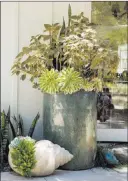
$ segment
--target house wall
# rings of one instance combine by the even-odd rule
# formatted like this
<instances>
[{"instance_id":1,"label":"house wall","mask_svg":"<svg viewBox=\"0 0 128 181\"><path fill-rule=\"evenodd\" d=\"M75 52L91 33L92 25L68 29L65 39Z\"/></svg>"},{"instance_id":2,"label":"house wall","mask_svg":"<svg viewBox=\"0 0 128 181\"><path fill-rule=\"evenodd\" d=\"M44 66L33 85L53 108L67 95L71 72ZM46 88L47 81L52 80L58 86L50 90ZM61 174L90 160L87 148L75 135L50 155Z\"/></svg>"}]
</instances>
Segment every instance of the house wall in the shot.
<instances>
[{"instance_id":1,"label":"house wall","mask_svg":"<svg viewBox=\"0 0 128 181\"><path fill-rule=\"evenodd\" d=\"M7 111L9 104L11 107L11 115L16 114L16 115L20 114L23 118L24 122L25 134L27 134L31 122L38 112L39 112L41 116L34 133L34 139L42 139L43 123L42 115L43 105L43 96L40 91L36 90L31 87L31 83L27 80L23 81L19 80L19 77L11 76L11 67L14 61L15 57L21 49L29 44L30 37L34 35L39 34L43 31L43 24L47 23L48 24L58 22L62 23L63 17L64 16L67 23L68 13L68 6L69 2L2 2L1 5L1 109ZM79 12L83 11L86 17L91 18L91 2L70 2L73 14L81 13Z\"/></svg>"}]
</instances>

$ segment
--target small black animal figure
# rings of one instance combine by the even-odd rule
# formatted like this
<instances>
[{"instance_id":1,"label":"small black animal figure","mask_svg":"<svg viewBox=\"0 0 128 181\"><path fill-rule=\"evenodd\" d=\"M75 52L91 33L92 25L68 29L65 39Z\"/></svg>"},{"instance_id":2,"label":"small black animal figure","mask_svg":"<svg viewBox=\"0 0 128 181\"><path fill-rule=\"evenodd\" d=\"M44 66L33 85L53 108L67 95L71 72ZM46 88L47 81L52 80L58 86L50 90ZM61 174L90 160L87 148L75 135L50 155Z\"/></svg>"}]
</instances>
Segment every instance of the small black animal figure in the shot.
<instances>
[{"instance_id":1,"label":"small black animal figure","mask_svg":"<svg viewBox=\"0 0 128 181\"><path fill-rule=\"evenodd\" d=\"M99 121L104 122L110 118L110 110L114 109L114 105L112 103L112 97L110 91L109 93L109 88L103 88L103 92L99 92L98 94L97 109L97 120L101 120Z\"/></svg>"}]
</instances>

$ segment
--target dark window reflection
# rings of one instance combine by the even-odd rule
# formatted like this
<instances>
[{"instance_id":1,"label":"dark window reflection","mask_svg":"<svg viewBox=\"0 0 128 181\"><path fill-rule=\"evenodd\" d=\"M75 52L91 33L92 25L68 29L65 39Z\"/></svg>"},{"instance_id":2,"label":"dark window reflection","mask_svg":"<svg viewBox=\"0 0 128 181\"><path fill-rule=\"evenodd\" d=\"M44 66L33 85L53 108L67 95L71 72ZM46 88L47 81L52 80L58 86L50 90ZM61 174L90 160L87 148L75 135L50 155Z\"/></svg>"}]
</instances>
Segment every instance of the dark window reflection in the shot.
<instances>
[{"instance_id":1,"label":"dark window reflection","mask_svg":"<svg viewBox=\"0 0 128 181\"><path fill-rule=\"evenodd\" d=\"M127 61L127 46L125 45L119 47L120 61L117 72L118 78L114 81L116 82L113 86L110 82L108 85L109 88L112 96L112 102L114 106L114 109L110 110L110 115L109 119L108 119L104 121L99 121L98 119L97 124L98 122L97 127L100 129L108 128L115 129L125 129L127 128L128 120L128 95L127 97L128 89L128 78Z\"/></svg>"}]
</instances>

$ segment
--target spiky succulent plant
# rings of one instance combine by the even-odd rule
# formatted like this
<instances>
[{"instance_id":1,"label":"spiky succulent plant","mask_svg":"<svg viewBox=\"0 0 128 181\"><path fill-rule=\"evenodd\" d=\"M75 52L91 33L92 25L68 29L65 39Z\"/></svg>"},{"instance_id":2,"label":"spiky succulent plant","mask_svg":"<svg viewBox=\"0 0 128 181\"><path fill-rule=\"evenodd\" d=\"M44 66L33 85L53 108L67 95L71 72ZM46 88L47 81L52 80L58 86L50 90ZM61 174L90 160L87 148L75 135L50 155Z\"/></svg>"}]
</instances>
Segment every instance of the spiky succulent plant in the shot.
<instances>
[{"instance_id":1,"label":"spiky succulent plant","mask_svg":"<svg viewBox=\"0 0 128 181\"><path fill-rule=\"evenodd\" d=\"M42 92L43 90L43 92L52 94L58 92L59 90L59 85L58 87L59 82L58 79L58 75L59 75L57 70L52 69L50 70L46 69L45 72L44 70L40 78L39 79L39 85Z\"/></svg>"},{"instance_id":2,"label":"spiky succulent plant","mask_svg":"<svg viewBox=\"0 0 128 181\"><path fill-rule=\"evenodd\" d=\"M59 79L59 83L60 91L63 92L65 93L63 94L71 94L81 89L81 88L83 84L83 79L80 75L80 73L76 71L72 68L66 68L68 69L63 69L60 73L60 75L58 79Z\"/></svg>"},{"instance_id":3,"label":"spiky succulent plant","mask_svg":"<svg viewBox=\"0 0 128 181\"><path fill-rule=\"evenodd\" d=\"M31 176L31 171L35 166L36 162L35 153L35 141L32 141L34 140L28 137L24 138L19 138L14 140L15 144L14 143L11 145L11 149L10 154L11 154L12 162L15 167L19 172L21 175L29 177Z\"/></svg>"},{"instance_id":4,"label":"spiky succulent plant","mask_svg":"<svg viewBox=\"0 0 128 181\"><path fill-rule=\"evenodd\" d=\"M71 94L81 89L83 83L83 79L80 75L80 73L76 71L72 68L70 68L68 67L59 72L53 69L44 71L40 79L39 78L39 83L40 89L44 92L52 94L54 93L63 92L65 94Z\"/></svg>"},{"instance_id":5,"label":"spiky succulent plant","mask_svg":"<svg viewBox=\"0 0 128 181\"><path fill-rule=\"evenodd\" d=\"M9 146L9 148L17 148L21 141L24 140L25 140L35 143L35 140L28 136L27 137L19 136L20 137L15 137L11 142Z\"/></svg>"},{"instance_id":6,"label":"spiky succulent plant","mask_svg":"<svg viewBox=\"0 0 128 181\"><path fill-rule=\"evenodd\" d=\"M39 84L40 88L43 92L52 94L56 93L61 92L65 94L71 94L80 90L80 89L84 89L85 91L100 90L101 90L102 84L100 80L101 79L95 78L91 80L90 81L86 79L81 76L80 72L74 70L74 68L72 68L68 67L59 72L53 69L52 70L48 70L44 71L40 79L39 80Z\"/></svg>"}]
</instances>

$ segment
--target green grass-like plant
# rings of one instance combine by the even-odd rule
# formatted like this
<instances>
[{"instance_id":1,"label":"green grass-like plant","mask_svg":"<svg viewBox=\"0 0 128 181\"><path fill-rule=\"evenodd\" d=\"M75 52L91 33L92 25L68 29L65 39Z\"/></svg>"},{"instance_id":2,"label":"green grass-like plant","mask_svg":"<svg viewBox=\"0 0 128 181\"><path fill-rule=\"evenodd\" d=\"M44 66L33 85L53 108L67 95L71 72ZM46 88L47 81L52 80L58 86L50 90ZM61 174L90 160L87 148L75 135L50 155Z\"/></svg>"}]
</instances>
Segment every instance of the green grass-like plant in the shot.
<instances>
[{"instance_id":1,"label":"green grass-like plant","mask_svg":"<svg viewBox=\"0 0 128 181\"><path fill-rule=\"evenodd\" d=\"M32 141L28 139L21 139L16 146L11 149L11 154L12 162L17 170L19 171L22 176L30 177L31 175L31 171L35 166L36 162L35 155L35 143L32 139Z\"/></svg>"}]
</instances>

